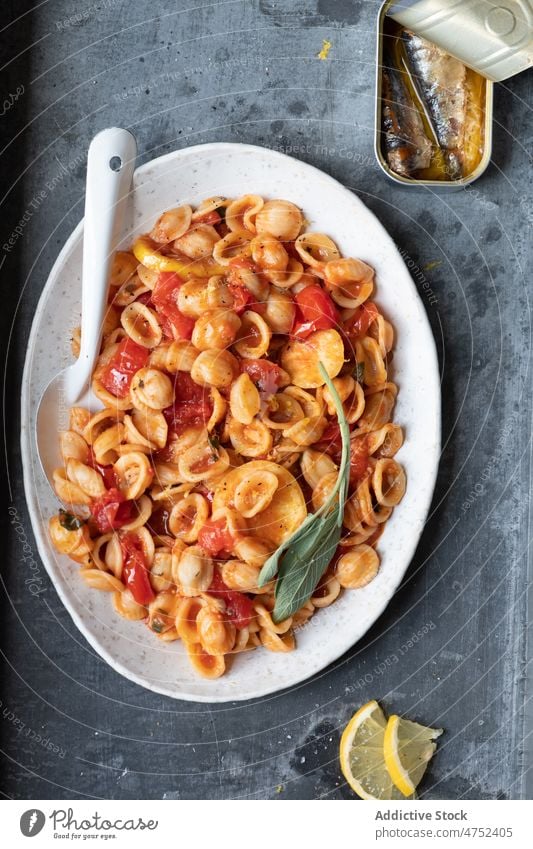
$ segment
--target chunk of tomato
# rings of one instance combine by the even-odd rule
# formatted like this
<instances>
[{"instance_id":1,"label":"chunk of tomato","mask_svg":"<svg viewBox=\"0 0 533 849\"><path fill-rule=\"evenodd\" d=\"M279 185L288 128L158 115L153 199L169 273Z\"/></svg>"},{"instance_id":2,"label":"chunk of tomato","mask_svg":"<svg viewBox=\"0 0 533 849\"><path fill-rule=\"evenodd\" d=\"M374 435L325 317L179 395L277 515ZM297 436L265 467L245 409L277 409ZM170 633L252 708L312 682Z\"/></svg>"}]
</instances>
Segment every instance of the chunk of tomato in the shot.
<instances>
[{"instance_id":1,"label":"chunk of tomato","mask_svg":"<svg viewBox=\"0 0 533 849\"><path fill-rule=\"evenodd\" d=\"M225 518L221 518L216 520L209 519L200 530L198 537L198 543L209 554L214 557L218 556L224 553L229 555L234 543L234 537L228 529Z\"/></svg>"},{"instance_id":2,"label":"chunk of tomato","mask_svg":"<svg viewBox=\"0 0 533 849\"><path fill-rule=\"evenodd\" d=\"M366 436L352 438L350 445L350 482L353 487L367 474L369 463L368 442Z\"/></svg>"},{"instance_id":3,"label":"chunk of tomato","mask_svg":"<svg viewBox=\"0 0 533 849\"><path fill-rule=\"evenodd\" d=\"M173 272L161 272L152 293L152 301L159 316L165 334L171 338L180 339L190 339L194 328L195 320L183 314L180 310L177 303L178 294L183 281L179 275Z\"/></svg>"},{"instance_id":4,"label":"chunk of tomato","mask_svg":"<svg viewBox=\"0 0 533 849\"><path fill-rule=\"evenodd\" d=\"M163 410L163 413L171 431L176 434L180 434L188 427L206 424L210 417L213 409L213 405L208 388L202 387L195 383L187 372L177 372L175 379L175 399L173 405Z\"/></svg>"},{"instance_id":5,"label":"chunk of tomato","mask_svg":"<svg viewBox=\"0 0 533 849\"><path fill-rule=\"evenodd\" d=\"M282 371L279 366L265 359L247 359L240 362L241 372L246 372L257 387L263 396L269 396L276 393L280 385L282 377Z\"/></svg>"},{"instance_id":6,"label":"chunk of tomato","mask_svg":"<svg viewBox=\"0 0 533 849\"><path fill-rule=\"evenodd\" d=\"M233 310L239 315L251 304L253 297L250 291L244 286L240 284L232 282L228 279L228 287L233 299Z\"/></svg>"},{"instance_id":7,"label":"chunk of tomato","mask_svg":"<svg viewBox=\"0 0 533 849\"><path fill-rule=\"evenodd\" d=\"M295 298L297 307L291 335L300 338L306 338L315 331L338 327L340 319L336 308L331 298L319 284L311 284L296 294Z\"/></svg>"},{"instance_id":8,"label":"chunk of tomato","mask_svg":"<svg viewBox=\"0 0 533 849\"><path fill-rule=\"evenodd\" d=\"M148 291L138 296L135 300L136 303L140 303L148 306L153 309L154 308L154 304L152 300L152 292Z\"/></svg>"},{"instance_id":9,"label":"chunk of tomato","mask_svg":"<svg viewBox=\"0 0 533 849\"><path fill-rule=\"evenodd\" d=\"M122 527L134 519L134 502L125 499L123 494L117 488L113 487L106 491L103 495L95 499L91 503L91 514L98 530L102 534L104 534Z\"/></svg>"},{"instance_id":10,"label":"chunk of tomato","mask_svg":"<svg viewBox=\"0 0 533 849\"><path fill-rule=\"evenodd\" d=\"M370 326L374 320L378 317L379 313L378 309L372 301L361 305L356 311L352 317L345 321L344 328L348 336L352 338L363 336L367 333Z\"/></svg>"},{"instance_id":11,"label":"chunk of tomato","mask_svg":"<svg viewBox=\"0 0 533 849\"><path fill-rule=\"evenodd\" d=\"M90 467L99 472L102 476L107 489L117 488L117 477L113 465L102 465L97 462L92 448L90 448L87 463Z\"/></svg>"},{"instance_id":12,"label":"chunk of tomato","mask_svg":"<svg viewBox=\"0 0 533 849\"><path fill-rule=\"evenodd\" d=\"M224 582L218 570L215 569L212 583L208 589L208 593L225 601L226 607L226 614L238 630L248 627L253 615L253 607L252 602L246 594L236 591L230 590Z\"/></svg>"},{"instance_id":13,"label":"chunk of tomato","mask_svg":"<svg viewBox=\"0 0 533 849\"><path fill-rule=\"evenodd\" d=\"M149 354L148 349L135 343L129 336L120 342L116 351L103 370L100 379L106 390L116 397L123 398L128 395L132 378L135 373L146 365Z\"/></svg>"},{"instance_id":14,"label":"chunk of tomato","mask_svg":"<svg viewBox=\"0 0 533 849\"><path fill-rule=\"evenodd\" d=\"M155 594L151 586L144 552L140 541L134 533L128 533L121 537L120 542L123 557L122 580L130 591L135 601L139 604L145 606L155 598Z\"/></svg>"},{"instance_id":15,"label":"chunk of tomato","mask_svg":"<svg viewBox=\"0 0 533 849\"><path fill-rule=\"evenodd\" d=\"M227 281L228 288L233 298L233 309L237 314L241 314L247 307L259 311L264 310L261 304L258 304L250 290L242 283L242 279L239 274L239 270L248 270L255 273L259 270L257 265L250 259L246 257L236 257L230 260Z\"/></svg>"},{"instance_id":16,"label":"chunk of tomato","mask_svg":"<svg viewBox=\"0 0 533 849\"><path fill-rule=\"evenodd\" d=\"M342 440L340 428L338 422L330 422L327 426L322 435L319 441L318 441L312 445L312 449L326 453L336 459L339 459L342 451Z\"/></svg>"}]
</instances>

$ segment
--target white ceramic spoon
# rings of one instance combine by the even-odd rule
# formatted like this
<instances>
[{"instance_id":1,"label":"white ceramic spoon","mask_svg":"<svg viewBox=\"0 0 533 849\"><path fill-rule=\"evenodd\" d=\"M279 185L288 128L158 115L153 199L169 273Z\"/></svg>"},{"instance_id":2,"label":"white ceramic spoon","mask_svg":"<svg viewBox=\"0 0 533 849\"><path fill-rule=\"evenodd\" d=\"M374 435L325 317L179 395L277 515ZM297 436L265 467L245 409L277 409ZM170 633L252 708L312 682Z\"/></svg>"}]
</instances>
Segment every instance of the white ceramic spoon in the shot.
<instances>
[{"instance_id":1,"label":"white ceramic spoon","mask_svg":"<svg viewBox=\"0 0 533 849\"><path fill-rule=\"evenodd\" d=\"M91 143L88 151L83 246L81 333L80 355L75 363L62 371L51 380L40 399L36 422L36 439L41 464L48 479L51 483L53 470L61 464L58 439L59 431L65 428L65 412L71 407L77 405L93 408L101 405L91 393L91 376L99 350L103 321L107 305L108 280L112 258L120 239L127 199L131 186L137 148L134 137L127 131L119 128L109 128L97 134Z\"/></svg>"}]
</instances>

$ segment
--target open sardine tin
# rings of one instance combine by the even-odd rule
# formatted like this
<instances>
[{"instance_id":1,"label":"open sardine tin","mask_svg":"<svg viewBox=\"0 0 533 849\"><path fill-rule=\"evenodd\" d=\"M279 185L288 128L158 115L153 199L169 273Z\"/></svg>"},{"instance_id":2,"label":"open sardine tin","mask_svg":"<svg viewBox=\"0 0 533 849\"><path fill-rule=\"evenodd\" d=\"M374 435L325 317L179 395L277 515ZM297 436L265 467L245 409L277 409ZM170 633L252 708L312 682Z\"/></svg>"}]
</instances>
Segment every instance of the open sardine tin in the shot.
<instances>
[{"instance_id":1,"label":"open sardine tin","mask_svg":"<svg viewBox=\"0 0 533 849\"><path fill-rule=\"evenodd\" d=\"M375 139L375 154L381 168L392 181L405 186L422 186L448 191L461 188L477 179L488 167L492 150L493 82L473 67L474 62L464 61L464 39L460 39L463 49L463 55L458 57L465 66L466 105L462 112L464 123L468 119L468 138L466 130L463 139L465 150L454 149L454 111L457 107L453 79L441 80L439 74L443 69L442 64L430 62L413 67L413 61L423 60L417 35L430 42L430 33L420 25L419 7L434 0L385 0L378 15ZM470 6L470 0L436 0L442 14L439 18L440 36L438 42L434 35L432 45L436 45L437 58L446 47L442 40L442 28L456 32L461 25L460 17ZM400 144L395 155L390 148L390 110L385 121L384 101L404 110L414 142L402 150ZM415 156L412 164L426 167L411 168L409 173L400 173L392 167L390 160L401 169L406 156ZM444 12L453 6L457 15L446 17L448 24L443 24ZM410 45L403 34L407 29L416 37ZM458 68L452 57L452 71ZM428 146L432 152L428 163ZM464 7L461 14L457 6ZM408 102L402 103L405 94ZM452 146L443 147L443 142Z\"/></svg>"}]
</instances>

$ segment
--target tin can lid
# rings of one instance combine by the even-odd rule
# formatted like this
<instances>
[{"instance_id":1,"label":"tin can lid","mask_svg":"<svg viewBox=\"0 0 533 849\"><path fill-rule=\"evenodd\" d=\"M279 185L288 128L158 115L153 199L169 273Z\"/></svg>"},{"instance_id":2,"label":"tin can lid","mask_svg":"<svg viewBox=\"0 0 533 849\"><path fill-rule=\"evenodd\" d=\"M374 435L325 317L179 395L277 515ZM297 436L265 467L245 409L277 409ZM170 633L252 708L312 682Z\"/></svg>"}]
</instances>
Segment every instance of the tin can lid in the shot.
<instances>
[{"instance_id":1,"label":"tin can lid","mask_svg":"<svg viewBox=\"0 0 533 849\"><path fill-rule=\"evenodd\" d=\"M434 43L488 79L495 81L503 80L524 70L533 64L533 9L532 0L394 0L387 9L386 14L418 35Z\"/></svg>"}]
</instances>

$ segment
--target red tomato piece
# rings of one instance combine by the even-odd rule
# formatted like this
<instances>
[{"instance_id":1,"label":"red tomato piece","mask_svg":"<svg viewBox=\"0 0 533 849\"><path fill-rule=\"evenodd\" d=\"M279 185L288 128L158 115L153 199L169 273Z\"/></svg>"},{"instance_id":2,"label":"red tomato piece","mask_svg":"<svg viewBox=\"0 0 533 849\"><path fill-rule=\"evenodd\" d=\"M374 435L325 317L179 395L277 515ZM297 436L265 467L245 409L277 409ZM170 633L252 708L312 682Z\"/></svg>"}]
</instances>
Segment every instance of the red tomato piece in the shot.
<instances>
[{"instance_id":1,"label":"red tomato piece","mask_svg":"<svg viewBox=\"0 0 533 849\"><path fill-rule=\"evenodd\" d=\"M227 276L227 285L234 299L233 308L240 315L246 308L250 308L260 312L263 305L257 303L254 298L253 294L242 284L241 279L238 273L238 269L246 269L256 273L259 271L258 267L251 259L244 257L236 257L230 260L229 268L229 272Z\"/></svg>"},{"instance_id":2,"label":"red tomato piece","mask_svg":"<svg viewBox=\"0 0 533 849\"><path fill-rule=\"evenodd\" d=\"M87 465L99 472L102 476L107 489L117 488L117 477L112 465L103 465L98 463L95 458L92 448L89 448L89 455Z\"/></svg>"},{"instance_id":3,"label":"red tomato piece","mask_svg":"<svg viewBox=\"0 0 533 849\"><path fill-rule=\"evenodd\" d=\"M369 327L379 314L377 307L373 302L368 302L360 306L356 311L352 317L345 322L345 330L349 337L357 337L365 335L368 331Z\"/></svg>"},{"instance_id":4,"label":"red tomato piece","mask_svg":"<svg viewBox=\"0 0 533 849\"><path fill-rule=\"evenodd\" d=\"M125 499L122 493L114 487L107 490L105 494L92 501L91 506L91 514L99 532L103 534L120 528L129 522L134 518L133 514L134 502Z\"/></svg>"},{"instance_id":5,"label":"red tomato piece","mask_svg":"<svg viewBox=\"0 0 533 849\"><path fill-rule=\"evenodd\" d=\"M238 631L245 628L250 624L253 614L253 607L252 602L246 594L235 591L228 594L226 598L226 613L233 622Z\"/></svg>"},{"instance_id":6,"label":"red tomato piece","mask_svg":"<svg viewBox=\"0 0 533 849\"><path fill-rule=\"evenodd\" d=\"M147 527L153 534L160 535L171 535L168 525L170 515L170 511L163 507L161 507L154 510L147 522Z\"/></svg>"},{"instance_id":7,"label":"red tomato piece","mask_svg":"<svg viewBox=\"0 0 533 849\"><path fill-rule=\"evenodd\" d=\"M121 341L115 353L105 367L100 378L102 384L108 392L122 399L128 395L132 378L135 373L146 365L149 354L148 349L139 345L128 337Z\"/></svg>"},{"instance_id":8,"label":"red tomato piece","mask_svg":"<svg viewBox=\"0 0 533 849\"><path fill-rule=\"evenodd\" d=\"M152 301L159 316L165 334L171 338L180 339L190 339L194 328L195 320L185 315L180 311L177 303L178 293L183 281L179 275L173 272L161 272L152 293Z\"/></svg>"},{"instance_id":9,"label":"red tomato piece","mask_svg":"<svg viewBox=\"0 0 533 849\"><path fill-rule=\"evenodd\" d=\"M173 405L163 410L163 413L171 431L177 435L188 427L206 424L211 415L213 408L213 404L210 396L209 389L200 386L193 381L188 372L177 372L175 379L175 399Z\"/></svg>"},{"instance_id":10,"label":"red tomato piece","mask_svg":"<svg viewBox=\"0 0 533 849\"><path fill-rule=\"evenodd\" d=\"M231 282L228 278L228 288L233 298L233 310L239 315L251 304L253 297L250 291L245 286Z\"/></svg>"},{"instance_id":11,"label":"red tomato piece","mask_svg":"<svg viewBox=\"0 0 533 849\"><path fill-rule=\"evenodd\" d=\"M367 474L369 457L368 450L367 437L359 437L350 441L350 484L355 485Z\"/></svg>"},{"instance_id":12,"label":"red tomato piece","mask_svg":"<svg viewBox=\"0 0 533 849\"><path fill-rule=\"evenodd\" d=\"M120 540L123 558L122 579L131 593L137 603L144 606L150 603L154 599L155 595L150 583L148 570L144 553L140 541L136 535L132 533L127 533Z\"/></svg>"},{"instance_id":13,"label":"red tomato piece","mask_svg":"<svg viewBox=\"0 0 533 849\"><path fill-rule=\"evenodd\" d=\"M314 449L328 454L337 460L340 456L342 449L342 440L340 428L338 422L330 422L327 426L322 435L320 440L312 445Z\"/></svg>"},{"instance_id":14,"label":"red tomato piece","mask_svg":"<svg viewBox=\"0 0 533 849\"><path fill-rule=\"evenodd\" d=\"M338 327L340 319L336 308L331 298L319 284L311 284L297 293L295 297L297 308L291 335L300 338L305 338L315 331Z\"/></svg>"},{"instance_id":15,"label":"red tomato piece","mask_svg":"<svg viewBox=\"0 0 533 849\"><path fill-rule=\"evenodd\" d=\"M198 543L206 552L215 557L223 553L230 553L235 539L227 528L225 518L221 518L216 520L209 519L201 529L198 538Z\"/></svg>"},{"instance_id":16,"label":"red tomato piece","mask_svg":"<svg viewBox=\"0 0 533 849\"><path fill-rule=\"evenodd\" d=\"M135 300L136 303L141 303L153 309L154 305L152 299L152 292L151 291L140 294Z\"/></svg>"},{"instance_id":17,"label":"red tomato piece","mask_svg":"<svg viewBox=\"0 0 533 849\"><path fill-rule=\"evenodd\" d=\"M276 364L264 359L247 359L240 362L241 372L246 372L262 394L268 396L275 394L279 387L281 379L281 369Z\"/></svg>"},{"instance_id":18,"label":"red tomato piece","mask_svg":"<svg viewBox=\"0 0 533 849\"><path fill-rule=\"evenodd\" d=\"M215 569L213 580L208 590L208 593L224 600L226 605L226 614L238 630L248 627L253 615L253 609L252 602L246 594L236 591L230 590L225 584L219 572Z\"/></svg>"}]
</instances>

